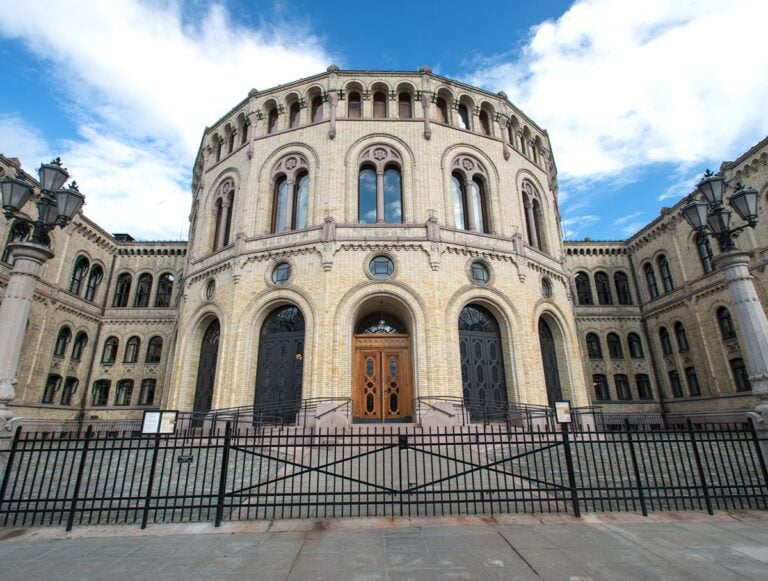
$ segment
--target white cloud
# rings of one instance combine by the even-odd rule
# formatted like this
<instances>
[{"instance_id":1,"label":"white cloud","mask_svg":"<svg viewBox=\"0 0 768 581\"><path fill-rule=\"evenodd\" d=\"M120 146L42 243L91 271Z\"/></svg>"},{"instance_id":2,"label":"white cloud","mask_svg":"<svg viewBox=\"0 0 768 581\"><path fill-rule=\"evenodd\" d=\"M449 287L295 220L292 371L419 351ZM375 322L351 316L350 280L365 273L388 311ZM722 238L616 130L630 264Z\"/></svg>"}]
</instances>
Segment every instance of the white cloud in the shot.
<instances>
[{"instance_id":1,"label":"white cloud","mask_svg":"<svg viewBox=\"0 0 768 581\"><path fill-rule=\"evenodd\" d=\"M564 237L568 239L574 239L579 237L579 236L586 226L602 220L601 216L589 214L572 216L562 219L561 223L563 231Z\"/></svg>"},{"instance_id":2,"label":"white cloud","mask_svg":"<svg viewBox=\"0 0 768 581\"><path fill-rule=\"evenodd\" d=\"M51 156L50 149L45 139L37 129L27 124L25 120L16 115L2 115L0 119L0 152L9 157L17 157L21 162L23 167L28 173L32 173L33 168L38 167L40 162Z\"/></svg>"},{"instance_id":3,"label":"white cloud","mask_svg":"<svg viewBox=\"0 0 768 581\"><path fill-rule=\"evenodd\" d=\"M180 222L188 216L190 199L180 194L188 191L192 163L206 124L213 123L255 87L261 89L322 71L332 60L314 35L287 26L247 29L235 22L221 3L202 9L176 1L111 0L107 2L80 0L23 2L0 0L0 34L22 40L38 57L56 65L58 87L70 100L82 140L62 145L60 154L88 197L87 213L110 231L144 232L165 238L178 238ZM7 156L26 144L20 137L4 141ZM159 217L147 219L153 204L163 206ZM131 211L133 205L144 210Z\"/></svg>"},{"instance_id":4,"label":"white cloud","mask_svg":"<svg viewBox=\"0 0 768 581\"><path fill-rule=\"evenodd\" d=\"M761 0L647 0L630 8L625 0L581 0L559 18L534 27L518 61L507 55L490 59L471 76L470 82L503 90L552 136L559 169L564 178L611 178L658 161L689 164L714 159L726 159L762 138L768 130L768 53L764 46L764 28L768 15L768 3Z\"/></svg>"},{"instance_id":5,"label":"white cloud","mask_svg":"<svg viewBox=\"0 0 768 581\"><path fill-rule=\"evenodd\" d=\"M644 221L636 221L630 223L626 225L621 228L621 232L625 238L628 238L637 232L648 223Z\"/></svg>"},{"instance_id":6,"label":"white cloud","mask_svg":"<svg viewBox=\"0 0 768 581\"><path fill-rule=\"evenodd\" d=\"M614 225L621 225L631 221L643 214L643 211L638 211L618 218L614 220Z\"/></svg>"}]
</instances>

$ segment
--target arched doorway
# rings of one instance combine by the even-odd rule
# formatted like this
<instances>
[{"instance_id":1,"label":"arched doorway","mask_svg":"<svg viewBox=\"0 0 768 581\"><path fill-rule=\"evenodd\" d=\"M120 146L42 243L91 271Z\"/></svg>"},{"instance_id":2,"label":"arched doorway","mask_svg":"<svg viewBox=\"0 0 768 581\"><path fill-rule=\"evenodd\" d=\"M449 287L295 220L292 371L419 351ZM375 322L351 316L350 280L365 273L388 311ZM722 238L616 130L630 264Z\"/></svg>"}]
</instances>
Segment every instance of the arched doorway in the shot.
<instances>
[{"instance_id":1,"label":"arched doorway","mask_svg":"<svg viewBox=\"0 0 768 581\"><path fill-rule=\"evenodd\" d=\"M220 334L220 324L218 319L214 319L207 326L201 343L194 402L193 407L193 412L203 414L211 410L217 363Z\"/></svg>"},{"instance_id":2,"label":"arched doorway","mask_svg":"<svg viewBox=\"0 0 768 581\"><path fill-rule=\"evenodd\" d=\"M254 400L254 415L280 419L286 423L292 423L300 407L302 391L304 338L305 334L305 321L301 312L296 306L288 305L273 310L264 321L261 330Z\"/></svg>"},{"instance_id":3,"label":"arched doorway","mask_svg":"<svg viewBox=\"0 0 768 581\"><path fill-rule=\"evenodd\" d=\"M562 391L560 379L555 339L548 323L540 317L538 326L542 361L544 372L548 401L549 405L553 406L555 401L562 400Z\"/></svg>"},{"instance_id":4,"label":"arched doorway","mask_svg":"<svg viewBox=\"0 0 768 581\"><path fill-rule=\"evenodd\" d=\"M388 313L381 312L369 315L360 320L355 329L353 351L353 383L352 388L353 416L356 421L369 422L406 421L411 420L413 401L410 367L410 339L407 329L400 319Z\"/></svg>"},{"instance_id":5,"label":"arched doorway","mask_svg":"<svg viewBox=\"0 0 768 581\"><path fill-rule=\"evenodd\" d=\"M459 316L459 335L464 406L469 411L470 419L474 421L504 416L508 405L503 356L499 326L494 316L484 307L474 304L464 306Z\"/></svg>"}]
</instances>

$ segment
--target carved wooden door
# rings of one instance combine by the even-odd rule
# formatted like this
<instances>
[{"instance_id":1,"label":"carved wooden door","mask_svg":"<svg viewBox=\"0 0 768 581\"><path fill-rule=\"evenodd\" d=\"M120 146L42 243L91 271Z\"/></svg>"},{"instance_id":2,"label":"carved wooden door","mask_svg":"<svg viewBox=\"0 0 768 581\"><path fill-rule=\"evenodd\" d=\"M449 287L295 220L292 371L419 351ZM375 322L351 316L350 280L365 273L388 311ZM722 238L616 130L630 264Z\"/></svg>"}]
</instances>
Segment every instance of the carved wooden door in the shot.
<instances>
[{"instance_id":1,"label":"carved wooden door","mask_svg":"<svg viewBox=\"0 0 768 581\"><path fill-rule=\"evenodd\" d=\"M545 321L540 319L539 324L539 332L540 344L548 401L550 405L554 405L554 402L562 399L562 393L559 374L558 364L555 341L549 326Z\"/></svg>"},{"instance_id":2,"label":"carved wooden door","mask_svg":"<svg viewBox=\"0 0 768 581\"><path fill-rule=\"evenodd\" d=\"M220 325L218 320L214 320L208 326L204 334L201 345L193 410L195 412L206 413L211 410L214 384L216 374L217 360L220 332Z\"/></svg>"},{"instance_id":3,"label":"carved wooden door","mask_svg":"<svg viewBox=\"0 0 768 581\"><path fill-rule=\"evenodd\" d=\"M412 415L412 390L410 380L410 360L407 336L393 337L395 336L379 337L365 335L355 337L355 350L353 374L353 414L356 419L363 421L387 421L408 420Z\"/></svg>"}]
</instances>

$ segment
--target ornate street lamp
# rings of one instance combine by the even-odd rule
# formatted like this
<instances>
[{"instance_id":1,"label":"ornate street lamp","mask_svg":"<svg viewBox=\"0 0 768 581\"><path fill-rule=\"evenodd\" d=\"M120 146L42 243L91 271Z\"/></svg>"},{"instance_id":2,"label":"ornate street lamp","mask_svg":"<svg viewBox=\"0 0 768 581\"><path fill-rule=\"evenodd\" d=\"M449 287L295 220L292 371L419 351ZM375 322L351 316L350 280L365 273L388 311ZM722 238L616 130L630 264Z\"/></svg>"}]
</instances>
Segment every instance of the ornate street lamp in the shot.
<instances>
[{"instance_id":1,"label":"ornate street lamp","mask_svg":"<svg viewBox=\"0 0 768 581\"><path fill-rule=\"evenodd\" d=\"M21 211L34 194L32 185L26 182L21 172L17 172L17 176L0 181L2 193L2 205L5 217L23 224L29 233L28 239L8 244L13 261L13 266L0 310L0 334L3 338L3 347L0 351L0 431L7 428L12 415L6 404L15 398L15 384L19 382L16 377L23 339L36 284L42 265L54 255L50 248L49 232L57 227L63 227L78 213L85 200L74 181L66 188L62 187L70 175L57 158L48 164L42 164L38 171L39 175L40 193L36 202L38 214L37 220L33 220Z\"/></svg>"},{"instance_id":2,"label":"ornate street lamp","mask_svg":"<svg viewBox=\"0 0 768 581\"><path fill-rule=\"evenodd\" d=\"M726 197L728 186L722 174L714 174L707 170L691 200L682 210L684 216L693 229L702 235L711 236L717 239L721 252L714 260L715 266L723 271L732 296L732 306L736 314L744 339L745 357L753 394L761 399L755 418L763 430L768 426L768 355L768 320L759 300L749 270L749 265L752 252L738 250L734 241L746 227L755 228L757 221L757 204L758 192L738 182L733 193ZM724 198L743 222L737 226L731 225L732 211L724 206Z\"/></svg>"}]
</instances>

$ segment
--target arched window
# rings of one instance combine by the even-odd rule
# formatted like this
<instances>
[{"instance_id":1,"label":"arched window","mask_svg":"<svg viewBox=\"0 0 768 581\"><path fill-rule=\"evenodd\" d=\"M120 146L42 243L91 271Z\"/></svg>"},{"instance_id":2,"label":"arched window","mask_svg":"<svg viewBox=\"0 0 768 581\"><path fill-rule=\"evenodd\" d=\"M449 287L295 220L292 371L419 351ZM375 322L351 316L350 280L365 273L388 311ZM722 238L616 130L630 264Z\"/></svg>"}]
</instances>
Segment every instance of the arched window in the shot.
<instances>
[{"instance_id":1,"label":"arched window","mask_svg":"<svg viewBox=\"0 0 768 581\"><path fill-rule=\"evenodd\" d=\"M399 153L392 148L382 145L375 145L364 150L359 158L360 168L358 184L358 220L361 224L384 223L402 223L402 182L400 170L402 161Z\"/></svg>"},{"instance_id":2,"label":"arched window","mask_svg":"<svg viewBox=\"0 0 768 581\"><path fill-rule=\"evenodd\" d=\"M65 357L67 348L72 336L72 332L68 326L63 326L60 330L57 337L54 349L54 356L59 357Z\"/></svg>"},{"instance_id":3,"label":"arched window","mask_svg":"<svg viewBox=\"0 0 768 581\"><path fill-rule=\"evenodd\" d=\"M593 301L591 292L591 288L589 276L584 272L577 272L575 279L578 301L579 305L592 305Z\"/></svg>"},{"instance_id":4,"label":"arched window","mask_svg":"<svg viewBox=\"0 0 768 581\"><path fill-rule=\"evenodd\" d=\"M123 362L126 363L136 363L138 359L139 352L140 346L140 339L136 336L131 336L126 343Z\"/></svg>"},{"instance_id":5,"label":"arched window","mask_svg":"<svg viewBox=\"0 0 768 581\"><path fill-rule=\"evenodd\" d=\"M689 395L692 397L701 396L701 390L697 375L694 367L686 367L685 370L686 381L688 385Z\"/></svg>"},{"instance_id":6,"label":"arched window","mask_svg":"<svg viewBox=\"0 0 768 581\"><path fill-rule=\"evenodd\" d=\"M627 337L629 349L630 357L636 359L640 358L644 358L644 352L641 340L638 334L634 333L629 333Z\"/></svg>"},{"instance_id":7,"label":"arched window","mask_svg":"<svg viewBox=\"0 0 768 581\"><path fill-rule=\"evenodd\" d=\"M412 98L410 93L405 92L401 92L398 96L398 108L399 118L404 119L409 119L413 117Z\"/></svg>"},{"instance_id":8,"label":"arched window","mask_svg":"<svg viewBox=\"0 0 768 581\"><path fill-rule=\"evenodd\" d=\"M216 216L215 229L213 243L213 251L228 245L230 241L232 215L234 202L235 184L233 180L229 179L224 181L218 189L216 196Z\"/></svg>"},{"instance_id":9,"label":"arched window","mask_svg":"<svg viewBox=\"0 0 768 581\"><path fill-rule=\"evenodd\" d=\"M729 310L724 307L719 307L716 313L718 324L722 339L725 341L731 340L736 338L736 332Z\"/></svg>"},{"instance_id":10,"label":"arched window","mask_svg":"<svg viewBox=\"0 0 768 581\"><path fill-rule=\"evenodd\" d=\"M672 355L673 351L671 342L669 334L666 328L662 327L659 331L659 339L662 349L663 355L667 356Z\"/></svg>"},{"instance_id":11,"label":"arched window","mask_svg":"<svg viewBox=\"0 0 768 581\"><path fill-rule=\"evenodd\" d=\"M47 379L41 403L46 404L53 404L54 400L55 394L61 387L62 377L57 374L50 374Z\"/></svg>"},{"instance_id":12,"label":"arched window","mask_svg":"<svg viewBox=\"0 0 768 581\"><path fill-rule=\"evenodd\" d=\"M454 203L454 212L457 228L478 232L489 232L487 216L486 199L486 185L488 181L488 176L484 166L468 156L460 155L454 161L452 167L452 184Z\"/></svg>"},{"instance_id":13,"label":"arched window","mask_svg":"<svg viewBox=\"0 0 768 581\"><path fill-rule=\"evenodd\" d=\"M241 113L238 119L238 132L240 136L240 144L243 145L247 142L247 129L249 124L247 119L245 115Z\"/></svg>"},{"instance_id":14,"label":"arched window","mask_svg":"<svg viewBox=\"0 0 768 581\"><path fill-rule=\"evenodd\" d=\"M65 381L61 396L60 403L62 405L71 405L73 395L77 390L79 383L78 378L74 377L67 377Z\"/></svg>"},{"instance_id":15,"label":"arched window","mask_svg":"<svg viewBox=\"0 0 768 581\"><path fill-rule=\"evenodd\" d=\"M612 359L624 359L623 350L620 339L618 335L614 333L609 333L607 336L607 341L609 356Z\"/></svg>"},{"instance_id":16,"label":"arched window","mask_svg":"<svg viewBox=\"0 0 768 581\"><path fill-rule=\"evenodd\" d=\"M665 292L669 292L674 290L674 284L671 273L668 261L665 255L660 255L657 260L657 262L662 280L663 285Z\"/></svg>"},{"instance_id":17,"label":"arched window","mask_svg":"<svg viewBox=\"0 0 768 581\"><path fill-rule=\"evenodd\" d=\"M147 349L145 363L159 363L161 359L162 353L163 342L162 338L158 336L153 336L149 341Z\"/></svg>"},{"instance_id":18,"label":"arched window","mask_svg":"<svg viewBox=\"0 0 768 581\"><path fill-rule=\"evenodd\" d=\"M312 122L317 122L322 121L323 117L323 100L322 96L318 95L313 98L311 102L311 114Z\"/></svg>"},{"instance_id":19,"label":"arched window","mask_svg":"<svg viewBox=\"0 0 768 581\"><path fill-rule=\"evenodd\" d=\"M479 119L482 131L484 135L491 136L491 129L490 118L488 112L484 110L480 110Z\"/></svg>"},{"instance_id":20,"label":"arched window","mask_svg":"<svg viewBox=\"0 0 768 581\"><path fill-rule=\"evenodd\" d=\"M156 379L143 379L141 385L138 406L151 406L154 401L156 385Z\"/></svg>"},{"instance_id":21,"label":"arched window","mask_svg":"<svg viewBox=\"0 0 768 581\"><path fill-rule=\"evenodd\" d=\"M686 352L690 350L690 346L688 341L687 334L683 325L680 321L674 324L674 329L677 342L678 348L680 352Z\"/></svg>"},{"instance_id":22,"label":"arched window","mask_svg":"<svg viewBox=\"0 0 768 581\"><path fill-rule=\"evenodd\" d=\"M71 361L80 361L82 357L83 352L86 346L88 341L88 337L85 332L81 331L76 335L72 350L71 357Z\"/></svg>"},{"instance_id":23,"label":"arched window","mask_svg":"<svg viewBox=\"0 0 768 581\"><path fill-rule=\"evenodd\" d=\"M119 344L118 338L113 336L107 338L104 344L102 354L101 363L110 365L115 363L118 350Z\"/></svg>"},{"instance_id":24,"label":"arched window","mask_svg":"<svg viewBox=\"0 0 768 581\"><path fill-rule=\"evenodd\" d=\"M751 385L744 361L742 358L736 358L729 361L737 392L742 392L751 391Z\"/></svg>"},{"instance_id":25,"label":"arched window","mask_svg":"<svg viewBox=\"0 0 768 581\"><path fill-rule=\"evenodd\" d=\"M599 272L594 275L598 302L601 305L612 305L613 303L608 275L604 272Z\"/></svg>"},{"instance_id":26,"label":"arched window","mask_svg":"<svg viewBox=\"0 0 768 581\"><path fill-rule=\"evenodd\" d=\"M274 183L273 222L273 232L278 233L291 230L306 228L308 215L308 194L309 182L308 163L305 157L299 154L291 154L281 159L276 165L272 172Z\"/></svg>"},{"instance_id":27,"label":"arched window","mask_svg":"<svg viewBox=\"0 0 768 581\"><path fill-rule=\"evenodd\" d=\"M631 388L629 382L628 376L625 374L614 374L614 380L616 388L617 398L620 400L632 400L632 395Z\"/></svg>"},{"instance_id":28,"label":"arched window","mask_svg":"<svg viewBox=\"0 0 768 581\"><path fill-rule=\"evenodd\" d=\"M646 263L643 267L649 294L651 299L658 297L659 293L654 270L650 263Z\"/></svg>"},{"instance_id":29,"label":"arched window","mask_svg":"<svg viewBox=\"0 0 768 581\"><path fill-rule=\"evenodd\" d=\"M446 99L442 97L437 97L435 102L437 114L437 120L439 123L448 124L449 122L448 109L448 105Z\"/></svg>"},{"instance_id":30,"label":"arched window","mask_svg":"<svg viewBox=\"0 0 768 581\"><path fill-rule=\"evenodd\" d=\"M602 359L603 357L600 341L598 335L594 333L589 333L586 337L588 355L590 359Z\"/></svg>"},{"instance_id":31,"label":"arched window","mask_svg":"<svg viewBox=\"0 0 768 581\"><path fill-rule=\"evenodd\" d=\"M649 400L653 399L653 395L650 380L648 374L635 374L635 380L639 399L644 400Z\"/></svg>"},{"instance_id":32,"label":"arched window","mask_svg":"<svg viewBox=\"0 0 768 581\"><path fill-rule=\"evenodd\" d=\"M669 381L672 394L673 398L679 398L683 397L683 393L682 386L678 370L672 370L668 372Z\"/></svg>"},{"instance_id":33,"label":"arched window","mask_svg":"<svg viewBox=\"0 0 768 581\"><path fill-rule=\"evenodd\" d=\"M273 107L273 108L269 110L267 118L267 133L272 134L276 132L278 128L278 116L279 114L277 108Z\"/></svg>"},{"instance_id":34,"label":"arched window","mask_svg":"<svg viewBox=\"0 0 768 581\"><path fill-rule=\"evenodd\" d=\"M85 278L90 266L87 258L81 255L76 261L72 274L68 291L79 296L81 290L83 281Z\"/></svg>"},{"instance_id":35,"label":"arched window","mask_svg":"<svg viewBox=\"0 0 768 581\"><path fill-rule=\"evenodd\" d=\"M299 102L295 102L290 106L289 113L289 127L292 128L298 127L300 122L300 114L301 106Z\"/></svg>"},{"instance_id":36,"label":"arched window","mask_svg":"<svg viewBox=\"0 0 768 581\"><path fill-rule=\"evenodd\" d=\"M349 93L347 99L348 103L347 108L348 106L347 117L350 118L361 118L362 109L361 108L361 98L360 93L354 91Z\"/></svg>"},{"instance_id":37,"label":"arched window","mask_svg":"<svg viewBox=\"0 0 768 581\"><path fill-rule=\"evenodd\" d=\"M213 148L215 156L215 161L218 162L221 160L222 148L223 139L222 139L217 132L212 138Z\"/></svg>"},{"instance_id":38,"label":"arched window","mask_svg":"<svg viewBox=\"0 0 768 581\"><path fill-rule=\"evenodd\" d=\"M132 283L132 279L131 275L127 273L123 273L118 277L115 289L115 293L113 299L113 307L127 307Z\"/></svg>"},{"instance_id":39,"label":"arched window","mask_svg":"<svg viewBox=\"0 0 768 581\"><path fill-rule=\"evenodd\" d=\"M171 303L172 291L173 290L174 276L170 273L163 273L158 280L158 286L155 303L155 307L169 307Z\"/></svg>"},{"instance_id":40,"label":"arched window","mask_svg":"<svg viewBox=\"0 0 768 581\"><path fill-rule=\"evenodd\" d=\"M93 265L91 268L86 289L84 298L89 301L94 301L97 289L103 278L103 268L99 265Z\"/></svg>"},{"instance_id":41,"label":"arched window","mask_svg":"<svg viewBox=\"0 0 768 581\"><path fill-rule=\"evenodd\" d=\"M144 273L138 277L134 307L144 308L149 306L149 302L153 280L152 274Z\"/></svg>"},{"instance_id":42,"label":"arched window","mask_svg":"<svg viewBox=\"0 0 768 581\"><path fill-rule=\"evenodd\" d=\"M10 259L10 251L8 247L12 243L25 241L29 237L30 228L26 223L16 220L11 227L8 236L5 249L3 250L2 261L8 263Z\"/></svg>"},{"instance_id":43,"label":"arched window","mask_svg":"<svg viewBox=\"0 0 768 581\"><path fill-rule=\"evenodd\" d=\"M115 400L114 405L117 406L128 406L130 405L134 381L131 379L121 379L116 384Z\"/></svg>"},{"instance_id":44,"label":"arched window","mask_svg":"<svg viewBox=\"0 0 768 581\"><path fill-rule=\"evenodd\" d=\"M523 202L525 213L526 232L529 245L538 249L545 250L543 243L542 230L542 220L543 216L538 192L533 185L528 180L522 182Z\"/></svg>"},{"instance_id":45,"label":"arched window","mask_svg":"<svg viewBox=\"0 0 768 581\"><path fill-rule=\"evenodd\" d=\"M631 292L629 286L628 276L623 272L616 272L614 275L614 283L616 291L617 299L619 305L631 305L632 301Z\"/></svg>"},{"instance_id":46,"label":"arched window","mask_svg":"<svg viewBox=\"0 0 768 581\"><path fill-rule=\"evenodd\" d=\"M699 257L705 274L711 272L713 269L713 253L708 236L704 234L698 234L696 237L696 244Z\"/></svg>"},{"instance_id":47,"label":"arched window","mask_svg":"<svg viewBox=\"0 0 768 581\"><path fill-rule=\"evenodd\" d=\"M108 402L109 392L111 384L111 380L97 380L92 387L92 406L97 407L101 407L106 406Z\"/></svg>"},{"instance_id":48,"label":"arched window","mask_svg":"<svg viewBox=\"0 0 768 581\"><path fill-rule=\"evenodd\" d=\"M457 109L457 121L459 128L468 130L471 129L469 113L469 110L466 104L462 103L459 103Z\"/></svg>"},{"instance_id":49,"label":"arched window","mask_svg":"<svg viewBox=\"0 0 768 581\"><path fill-rule=\"evenodd\" d=\"M376 92L373 96L373 118L387 118L387 97L386 93L382 92Z\"/></svg>"},{"instance_id":50,"label":"arched window","mask_svg":"<svg viewBox=\"0 0 768 581\"><path fill-rule=\"evenodd\" d=\"M602 374L595 374L592 376L593 380L593 387L595 395L595 399L599 401L608 401L611 399L610 392L606 375Z\"/></svg>"}]
</instances>

